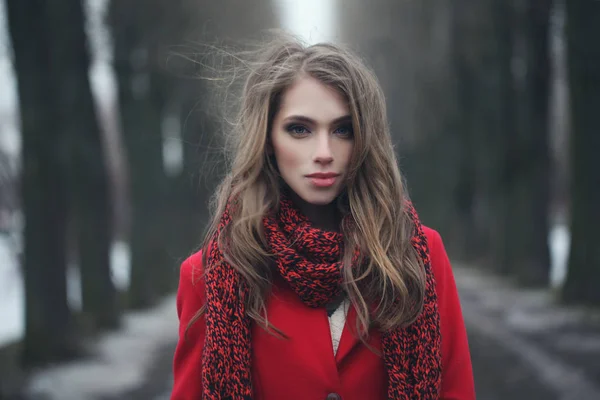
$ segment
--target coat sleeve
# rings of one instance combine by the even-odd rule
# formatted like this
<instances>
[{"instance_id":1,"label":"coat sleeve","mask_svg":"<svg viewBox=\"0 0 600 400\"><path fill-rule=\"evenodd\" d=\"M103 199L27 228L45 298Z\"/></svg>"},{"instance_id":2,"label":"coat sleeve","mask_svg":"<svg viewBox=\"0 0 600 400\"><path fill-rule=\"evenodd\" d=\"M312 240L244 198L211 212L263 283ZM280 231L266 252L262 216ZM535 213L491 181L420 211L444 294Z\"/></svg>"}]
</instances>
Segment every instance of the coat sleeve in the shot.
<instances>
[{"instance_id":1,"label":"coat sleeve","mask_svg":"<svg viewBox=\"0 0 600 400\"><path fill-rule=\"evenodd\" d=\"M427 229L427 234L429 243L432 267L436 281L436 288L440 317L440 327L442 339L442 381L441 400L475 400L474 380L466 330L460 304L459 296L450 262L440 235L435 230Z\"/></svg>"},{"instance_id":2,"label":"coat sleeve","mask_svg":"<svg viewBox=\"0 0 600 400\"><path fill-rule=\"evenodd\" d=\"M201 252L197 252L182 263L176 301L177 312L179 320L179 337L174 356L173 362L174 384L170 400L198 400L202 398L202 355L205 336L205 321L203 316L197 319L190 327L187 326L204 304L204 285L202 279L202 259Z\"/></svg>"}]
</instances>

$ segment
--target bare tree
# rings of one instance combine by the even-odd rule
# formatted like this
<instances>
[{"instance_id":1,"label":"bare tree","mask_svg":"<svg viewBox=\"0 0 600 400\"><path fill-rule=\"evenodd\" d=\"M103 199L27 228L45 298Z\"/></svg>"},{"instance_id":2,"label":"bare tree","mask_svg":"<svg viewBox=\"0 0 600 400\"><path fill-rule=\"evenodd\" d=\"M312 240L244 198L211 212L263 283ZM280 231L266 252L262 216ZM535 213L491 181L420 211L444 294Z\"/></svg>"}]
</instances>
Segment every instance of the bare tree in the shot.
<instances>
[{"instance_id":1,"label":"bare tree","mask_svg":"<svg viewBox=\"0 0 600 400\"><path fill-rule=\"evenodd\" d=\"M157 288L161 270L168 268L167 253L167 233L164 216L167 184L163 166L162 140L162 124L165 98L156 58L157 42L164 16L159 1L120 0L110 2L109 18L114 45L114 65L118 86L118 98L121 130L124 140L128 165L132 215L130 233L131 261L131 282L128 295L128 305L135 308L151 306L161 294Z\"/></svg>"},{"instance_id":2,"label":"bare tree","mask_svg":"<svg viewBox=\"0 0 600 400\"><path fill-rule=\"evenodd\" d=\"M67 224L67 168L69 161L67 146L67 133L62 130L55 119L57 109L52 97L59 85L53 79L53 49L48 40L49 33L53 28L50 22L47 3L39 0L7 0L6 5L9 29L14 55L14 63L17 77L22 139L22 198L25 217L24 240L25 324L25 334L23 342L23 359L26 364L43 363L73 355L74 345L73 319L67 302L66 279L67 246L66 242Z\"/></svg>"},{"instance_id":3,"label":"bare tree","mask_svg":"<svg viewBox=\"0 0 600 400\"><path fill-rule=\"evenodd\" d=\"M57 112L56 119L62 130L67 134L70 158L69 175L74 225L74 241L76 245L81 278L83 312L88 320L97 328L116 328L119 324L119 310L116 290L112 281L109 256L112 237L112 210L106 156L88 74L90 63L88 44L84 28L85 17L81 0L66 0L49 8L53 28L48 34L56 52L55 59L54 80L61 83L61 88L55 92L55 99Z\"/></svg>"},{"instance_id":4,"label":"bare tree","mask_svg":"<svg viewBox=\"0 0 600 400\"><path fill-rule=\"evenodd\" d=\"M565 1L568 66L568 74L570 87L571 133L571 233L571 247L568 265L568 273L562 294L564 302L575 303L600 304L600 291L597 286L600 281L600 234L597 226L600 219L600 168L598 155L600 151L600 143L598 111L600 107L600 46L596 43L600 33L598 18L600 14L600 2L592 0L580 0L578 1Z\"/></svg>"},{"instance_id":5,"label":"bare tree","mask_svg":"<svg viewBox=\"0 0 600 400\"><path fill-rule=\"evenodd\" d=\"M510 103L505 107L512 107L511 114L517 117L512 129L505 131L506 139L500 184L500 194L504 199L499 215L503 229L499 242L503 244L494 257L502 270L513 273L523 284L546 287L549 283L549 270L550 264L548 243L550 191L549 141L550 137L548 126L549 115L550 61L549 29L552 1L525 1L507 2L499 0L504 6L512 8L514 26L519 27L514 38L513 52L505 65L509 68L516 62L520 67L512 85L516 88ZM509 22L506 30L514 29Z\"/></svg>"},{"instance_id":6,"label":"bare tree","mask_svg":"<svg viewBox=\"0 0 600 400\"><path fill-rule=\"evenodd\" d=\"M114 287L110 276L109 251L111 236L109 193L103 148L88 76L89 60L82 5L79 0L69 0L56 5L33 1L8 1L7 6L19 88L23 144L23 197L26 223L25 234L26 328L24 349L27 362L44 361L72 353L77 344L73 337L74 328L66 297L67 232L69 219L75 223L73 235L81 273L83 311L96 328L117 327L119 318Z\"/></svg>"}]
</instances>

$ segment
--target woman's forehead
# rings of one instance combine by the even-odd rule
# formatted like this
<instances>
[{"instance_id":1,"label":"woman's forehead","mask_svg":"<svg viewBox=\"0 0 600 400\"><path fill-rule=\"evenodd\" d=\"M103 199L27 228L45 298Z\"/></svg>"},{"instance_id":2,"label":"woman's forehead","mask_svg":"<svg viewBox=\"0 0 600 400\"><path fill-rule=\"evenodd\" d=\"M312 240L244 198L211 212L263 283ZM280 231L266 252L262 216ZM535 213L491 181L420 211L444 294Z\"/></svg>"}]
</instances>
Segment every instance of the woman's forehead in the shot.
<instances>
[{"instance_id":1,"label":"woman's forehead","mask_svg":"<svg viewBox=\"0 0 600 400\"><path fill-rule=\"evenodd\" d=\"M332 121L340 118L349 115L350 111L346 99L336 89L322 83L316 79L311 77L302 77L295 82L284 92L282 96L279 110L280 118L287 118L293 116L302 116L307 117L316 121Z\"/></svg>"}]
</instances>

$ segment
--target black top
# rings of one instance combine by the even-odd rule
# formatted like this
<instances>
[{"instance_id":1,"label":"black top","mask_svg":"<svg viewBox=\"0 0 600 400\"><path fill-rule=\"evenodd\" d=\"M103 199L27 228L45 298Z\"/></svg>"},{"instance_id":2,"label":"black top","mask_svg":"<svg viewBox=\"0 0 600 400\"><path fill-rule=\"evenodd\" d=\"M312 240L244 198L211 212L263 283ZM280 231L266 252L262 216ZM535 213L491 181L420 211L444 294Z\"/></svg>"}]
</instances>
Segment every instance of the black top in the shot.
<instances>
[{"instance_id":1,"label":"black top","mask_svg":"<svg viewBox=\"0 0 600 400\"><path fill-rule=\"evenodd\" d=\"M325 306L327 313L328 317L332 317L331 316L339 307L345 299L346 295L343 291L342 293L331 301Z\"/></svg>"}]
</instances>

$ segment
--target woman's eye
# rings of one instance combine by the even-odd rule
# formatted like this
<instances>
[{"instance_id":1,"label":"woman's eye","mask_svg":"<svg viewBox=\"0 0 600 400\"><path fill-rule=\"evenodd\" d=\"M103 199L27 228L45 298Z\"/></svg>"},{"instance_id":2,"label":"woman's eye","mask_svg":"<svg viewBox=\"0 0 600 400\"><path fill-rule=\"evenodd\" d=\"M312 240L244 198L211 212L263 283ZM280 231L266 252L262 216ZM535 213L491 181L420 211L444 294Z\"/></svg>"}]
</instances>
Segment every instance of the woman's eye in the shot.
<instances>
[{"instance_id":1,"label":"woman's eye","mask_svg":"<svg viewBox=\"0 0 600 400\"><path fill-rule=\"evenodd\" d=\"M350 137L353 135L353 131L351 127L349 126L341 126L337 128L336 129L334 132L336 134L343 137Z\"/></svg>"},{"instance_id":2,"label":"woman's eye","mask_svg":"<svg viewBox=\"0 0 600 400\"><path fill-rule=\"evenodd\" d=\"M309 133L309 132L304 126L300 125L293 125L289 126L285 129L290 133L296 135L303 135Z\"/></svg>"}]
</instances>

